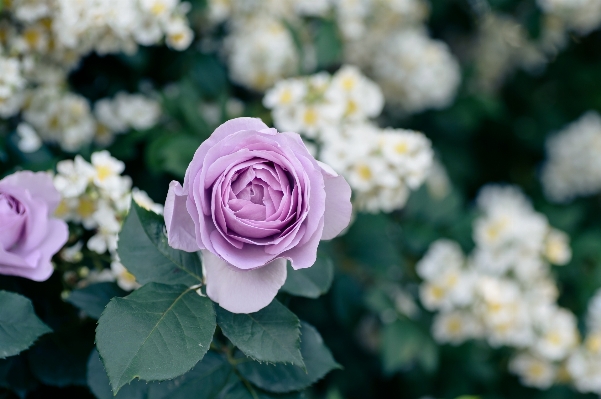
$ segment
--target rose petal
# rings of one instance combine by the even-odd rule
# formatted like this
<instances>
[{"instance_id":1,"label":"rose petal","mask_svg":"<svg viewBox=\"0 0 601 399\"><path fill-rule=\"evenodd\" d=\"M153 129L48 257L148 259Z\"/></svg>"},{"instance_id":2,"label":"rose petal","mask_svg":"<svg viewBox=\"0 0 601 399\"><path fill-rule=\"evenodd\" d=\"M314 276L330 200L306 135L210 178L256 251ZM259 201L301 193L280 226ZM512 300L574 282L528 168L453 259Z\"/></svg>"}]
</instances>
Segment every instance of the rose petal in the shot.
<instances>
[{"instance_id":1,"label":"rose petal","mask_svg":"<svg viewBox=\"0 0 601 399\"><path fill-rule=\"evenodd\" d=\"M44 201L47 205L49 213L52 214L58 206L61 200L61 196L60 195L54 186L52 175L46 172L39 172L35 173L30 171L22 171L11 174L0 181L0 187L1 185L20 187L29 191L31 197L38 198Z\"/></svg>"},{"instance_id":2,"label":"rose petal","mask_svg":"<svg viewBox=\"0 0 601 399\"><path fill-rule=\"evenodd\" d=\"M323 217L322 217L315 232L303 242L296 245L287 251L282 253L281 256L285 257L291 261L292 266L295 270L312 267L316 260L318 245L323 233ZM306 233L304 237L308 237Z\"/></svg>"},{"instance_id":3,"label":"rose petal","mask_svg":"<svg viewBox=\"0 0 601 399\"><path fill-rule=\"evenodd\" d=\"M248 118L244 117L230 120L219 126L208 139L203 142L197 150L193 158L186 171L184 182L184 188L186 192L188 192L189 186L194 180L195 175L201 170L207 152L219 142L231 135L239 131L246 130L257 130L268 129L268 126L263 123L261 119L257 118Z\"/></svg>"},{"instance_id":4,"label":"rose petal","mask_svg":"<svg viewBox=\"0 0 601 399\"><path fill-rule=\"evenodd\" d=\"M262 267L251 270L240 270L210 252L202 250L206 279L207 295L215 302L219 303L221 307L233 313L252 313L260 310L270 304L286 280L287 271L285 259L277 259Z\"/></svg>"},{"instance_id":5,"label":"rose petal","mask_svg":"<svg viewBox=\"0 0 601 399\"><path fill-rule=\"evenodd\" d=\"M201 249L196 241L195 230L195 226L193 220L187 210L186 204L187 196L179 182L173 180L169 186L166 202L165 201L164 216L169 244L172 248L183 250L187 252L195 252Z\"/></svg>"},{"instance_id":6,"label":"rose petal","mask_svg":"<svg viewBox=\"0 0 601 399\"><path fill-rule=\"evenodd\" d=\"M347 227L350 222L352 211L352 205L350 200L351 196L351 189L349 185L343 177L337 174L327 165L320 163L324 180L326 196L325 202L324 225L322 240L327 240L332 239L341 233Z\"/></svg>"}]
</instances>

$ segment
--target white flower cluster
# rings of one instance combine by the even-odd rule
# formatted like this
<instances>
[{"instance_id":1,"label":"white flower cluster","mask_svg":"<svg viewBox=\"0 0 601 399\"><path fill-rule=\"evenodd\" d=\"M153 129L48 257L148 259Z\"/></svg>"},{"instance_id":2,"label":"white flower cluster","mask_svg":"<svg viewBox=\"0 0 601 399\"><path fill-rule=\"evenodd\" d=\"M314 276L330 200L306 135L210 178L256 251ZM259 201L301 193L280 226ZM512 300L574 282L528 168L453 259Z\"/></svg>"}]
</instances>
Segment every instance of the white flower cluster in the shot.
<instances>
[{"instance_id":1,"label":"white flower cluster","mask_svg":"<svg viewBox=\"0 0 601 399\"><path fill-rule=\"evenodd\" d=\"M410 191L420 186L426 178L433 160L433 154L430 141L421 133L400 129L380 129L368 119L378 116L383 106L383 96L378 86L361 74L357 67L344 66L333 75L322 73L302 78L294 78L278 82L264 97L264 106L271 108L276 127L281 130L300 132L304 137L314 140L320 148L318 157L347 178L353 190L357 207L370 212L389 211L403 207Z\"/></svg>"},{"instance_id":2,"label":"white flower cluster","mask_svg":"<svg viewBox=\"0 0 601 399\"><path fill-rule=\"evenodd\" d=\"M7 118L17 113L20 108L22 101L23 93L26 83L26 81L22 75L21 65L18 59L14 58L9 58L0 56L0 71L3 71L0 75L0 117Z\"/></svg>"},{"instance_id":3,"label":"white flower cluster","mask_svg":"<svg viewBox=\"0 0 601 399\"><path fill-rule=\"evenodd\" d=\"M315 10L319 9L324 1L305 0L296 2L291 0L208 0L208 14L209 20L213 25L227 21L228 36L225 40L225 45L221 47L227 59L231 79L235 82L254 90L263 91L269 88L278 80L298 74L301 57L298 51L293 37L286 23L298 23L298 15L311 15Z\"/></svg>"},{"instance_id":4,"label":"white flower cluster","mask_svg":"<svg viewBox=\"0 0 601 399\"><path fill-rule=\"evenodd\" d=\"M558 290L551 277L550 264L563 265L571 259L571 253L567 235L551 227L545 217L534 210L526 197L516 187L486 186L479 194L477 202L481 215L474 223L474 239L476 246L472 254L466 258L457 243L445 239L435 242L417 266L417 272L424 281L420 288L421 301L427 309L437 312L433 324L433 335L438 342L457 344L473 338L485 339L493 346L510 346L519 351L510 363L510 370L519 375L524 384L541 388L549 387L556 379L560 364L566 360L578 343L578 335L575 316L569 311L556 305Z\"/></svg>"},{"instance_id":5,"label":"white flower cluster","mask_svg":"<svg viewBox=\"0 0 601 399\"><path fill-rule=\"evenodd\" d=\"M187 48L192 40L193 34L184 17L190 6L177 0L83 0L79 1L65 0L13 0L4 6L10 14L10 26L5 26L5 30L10 33L4 40L7 51L29 54L44 55L64 65L72 65L80 57L94 51L100 54L123 52L133 53L139 44L144 45L156 44L165 38L166 42L170 47L180 50Z\"/></svg>"},{"instance_id":6,"label":"white flower cluster","mask_svg":"<svg viewBox=\"0 0 601 399\"><path fill-rule=\"evenodd\" d=\"M577 390L584 393L591 392L601 395L601 290L598 290L589 303L587 318L587 333L582 344L574 351L568 360L567 365L567 370Z\"/></svg>"},{"instance_id":7,"label":"white flower cluster","mask_svg":"<svg viewBox=\"0 0 601 399\"><path fill-rule=\"evenodd\" d=\"M232 32L227 39L226 46L231 79L237 83L259 91L263 91L271 86L280 79L295 75L298 70L299 58L292 35L282 21L268 16L258 16L232 26Z\"/></svg>"},{"instance_id":8,"label":"white flower cluster","mask_svg":"<svg viewBox=\"0 0 601 399\"><path fill-rule=\"evenodd\" d=\"M565 29L574 31L578 34L585 35L598 28L601 24L601 1L597 0L536 0L539 6L543 12L553 19L555 24L561 24Z\"/></svg>"},{"instance_id":9,"label":"white flower cluster","mask_svg":"<svg viewBox=\"0 0 601 399\"><path fill-rule=\"evenodd\" d=\"M525 27L512 17L489 11L479 18L478 31L470 55L476 66L478 85L488 91L498 88L510 73L519 68L529 71L535 71L545 65L547 61L547 56L539 44L531 40Z\"/></svg>"},{"instance_id":10,"label":"white flower cluster","mask_svg":"<svg viewBox=\"0 0 601 399\"><path fill-rule=\"evenodd\" d=\"M339 27L345 39L345 57L348 62L358 65L383 88L387 103L399 107L406 113L413 113L433 108L437 109L447 107L453 101L461 80L461 71L458 63L444 42L430 38L423 23L429 14L428 2L419 0L372 1L368 2L348 1L338 1L337 11Z\"/></svg>"},{"instance_id":11,"label":"white flower cluster","mask_svg":"<svg viewBox=\"0 0 601 399\"><path fill-rule=\"evenodd\" d=\"M102 99L95 103L94 108L94 114L97 120L96 135L95 140L102 144L108 144L113 140L114 134L124 133L131 129L140 130L146 130L157 124L161 114L161 108L157 101L139 94L129 94L124 92L120 92L112 99Z\"/></svg>"},{"instance_id":12,"label":"white flower cluster","mask_svg":"<svg viewBox=\"0 0 601 399\"><path fill-rule=\"evenodd\" d=\"M433 161L433 153L430 140L421 133L403 129L382 129L372 124L364 123L362 124L350 124L340 128L338 138L330 141L322 147L320 159L345 177L353 190L354 200L357 209L375 213L381 211L388 212L403 208L411 191L420 187L428 175Z\"/></svg>"},{"instance_id":13,"label":"white flower cluster","mask_svg":"<svg viewBox=\"0 0 601 399\"><path fill-rule=\"evenodd\" d=\"M167 45L178 50L186 49L194 36L184 16L190 6L177 0L51 0L15 0L5 3L0 21L0 71L0 118L14 117L23 109L23 118L29 126L19 131L19 148L30 152L38 149L40 140L59 144L64 150L74 152L95 140L101 144L108 144L114 134L130 128L140 129L149 127L156 122L159 113L158 104L139 95L119 94L111 107L106 103L110 100L100 100L96 114L100 120L97 124L86 98L66 90L67 75L82 57L93 51L103 54L123 51L133 53L139 44L146 45L156 44L165 38Z\"/></svg>"},{"instance_id":14,"label":"white flower cluster","mask_svg":"<svg viewBox=\"0 0 601 399\"><path fill-rule=\"evenodd\" d=\"M449 106L453 101L461 79L461 72L459 64L450 52L448 46L443 42L429 38L425 31L416 29L401 31L392 35L382 44L384 48L373 61L372 72L375 79L383 89L388 102L401 106L408 113L418 112L430 108L440 109Z\"/></svg>"},{"instance_id":15,"label":"white flower cluster","mask_svg":"<svg viewBox=\"0 0 601 399\"><path fill-rule=\"evenodd\" d=\"M425 0L371 0L367 1L345 0L305 0L301 1L283 0L277 1L210 0L208 16L213 23L227 22L228 34L225 48L232 80L251 89L263 91L282 79L299 74L299 65L311 68L315 65L315 50L303 33L293 37L289 25L296 27L298 31L303 32L302 18L307 16L318 17L334 15L344 43L346 61L361 67L381 85L389 102L399 106L407 113L416 112L429 108L442 108L450 104L460 83L460 72L458 64L444 43L429 38L422 23L429 14L429 6Z\"/></svg>"},{"instance_id":16,"label":"white flower cluster","mask_svg":"<svg viewBox=\"0 0 601 399\"><path fill-rule=\"evenodd\" d=\"M86 229L96 232L87 242L87 248L100 254L108 252L114 255L116 254L118 234L121 228L121 224L129 209L132 194L130 177L121 175L125 168L124 163L114 158L106 151L92 153L90 164L77 154L74 160L64 160L57 164L57 173L54 179L55 186L61 195L62 200L55 214L66 221L80 224ZM135 200L142 206L162 214L162 207L153 203L144 192L134 189L133 194Z\"/></svg>"},{"instance_id":17,"label":"white flower cluster","mask_svg":"<svg viewBox=\"0 0 601 399\"><path fill-rule=\"evenodd\" d=\"M558 133L550 137L547 141L547 159L542 171L541 178L545 193L548 199L555 202L566 202L576 197L591 195L601 192L601 140L601 117L597 112L589 111L576 121L570 124Z\"/></svg>"},{"instance_id":18,"label":"white flower cluster","mask_svg":"<svg viewBox=\"0 0 601 399\"><path fill-rule=\"evenodd\" d=\"M361 74L360 70L353 66L343 66L333 75L323 72L308 77L287 79L280 81L266 93L263 103L268 108L273 110L274 123L280 130L298 132L307 137L327 142L338 139L338 129L343 123L350 122L357 123L378 116L382 110L384 101L380 88L374 83Z\"/></svg>"},{"instance_id":19,"label":"white flower cluster","mask_svg":"<svg viewBox=\"0 0 601 399\"><path fill-rule=\"evenodd\" d=\"M123 133L131 129L147 129L155 125L158 121L161 111L159 104L154 100L139 94L120 93L113 99L103 99L96 102L93 113L87 100L83 97L74 93L66 91L57 86L47 85L33 89L26 94L26 104L23 110L23 120L33 128L27 136L21 136L20 148L29 152L37 150L41 144L38 139L38 146L24 147L21 143L30 141L37 135L42 141L59 144L64 151L75 152L81 148L94 142L101 145L107 145L111 143L116 133Z\"/></svg>"},{"instance_id":20,"label":"white flower cluster","mask_svg":"<svg viewBox=\"0 0 601 399\"><path fill-rule=\"evenodd\" d=\"M429 5L427 1L423 0L375 0L367 1L345 0L334 1L336 7L335 11L338 25L343 37L349 41L366 39L369 35L373 39L385 35L401 26L405 27L422 23L428 17L429 11Z\"/></svg>"}]
</instances>

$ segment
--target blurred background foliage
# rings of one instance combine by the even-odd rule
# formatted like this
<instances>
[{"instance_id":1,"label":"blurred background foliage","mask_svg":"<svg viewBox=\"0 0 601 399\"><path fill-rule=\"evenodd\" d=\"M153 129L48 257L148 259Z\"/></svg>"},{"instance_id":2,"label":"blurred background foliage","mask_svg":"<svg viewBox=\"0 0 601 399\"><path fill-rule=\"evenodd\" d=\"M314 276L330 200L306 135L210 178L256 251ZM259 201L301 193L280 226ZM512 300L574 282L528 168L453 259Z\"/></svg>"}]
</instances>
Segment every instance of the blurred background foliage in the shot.
<instances>
[{"instance_id":1,"label":"blurred background foliage","mask_svg":"<svg viewBox=\"0 0 601 399\"><path fill-rule=\"evenodd\" d=\"M315 386L311 397L332 399L387 398L452 398L467 394L484 398L541 399L594 398L561 384L545 391L524 387L507 369L511 350L492 348L484 342L472 341L456 346L436 344L429 331L433 315L421 308L412 319L401 313L389 294L400 287L417 298L419 280L414 266L434 240L444 237L458 241L466 252L474 248L471 225L474 218L473 200L480 187L493 181L519 185L532 200L536 210L548 216L550 224L569 233L574 257L566 267L553 269L561 293L559 303L581 316L585 313L589 299L601 284L601 208L599 196L578 199L567 205L550 204L544 197L539 178L547 136L591 109L601 111L601 32L596 31L585 37L570 36L569 45L536 73L515 70L496 91L479 90L474 84L475 67L469 59L462 62L462 83L454 103L444 110L430 110L407 116L390 107L378 119L381 125L413 129L427 134L453 185L452 192L441 200L431 197L424 186L411 196L405 209L387 214L359 214L345 236L322 246L336 263L335 281L329 293L318 299L288 297L290 309L317 328L344 370L333 372ZM226 103L231 96L243 101L242 115L259 117L272 125L270 113L261 103L263 95L229 81L227 66L218 51L202 47L203 35L224 35L219 30L210 33L204 30L206 5L203 0L193 0L189 19L197 37L190 49L178 53L163 47L143 47L133 55L88 55L68 78L71 89L92 101L124 91L159 89L164 116L159 124L151 129L118 136L108 149L113 156L127 163L125 173L157 202L163 203L171 179L181 180L196 148L220 122L232 117ZM62 279L57 273L44 285L14 278L0 278L0 288L21 291L34 301L38 315L59 333L43 338L33 349L0 362L0 385L28 398L92 398L85 384L85 369L93 341L96 320L81 320L76 309L61 299ZM466 39L477 33L476 13L468 0L431 0L431 16L426 23L433 37L446 41L459 54ZM9 119L0 123L0 171L3 176L17 169L45 170L71 155L45 146L30 155L17 150L14 122ZM332 20L315 18L306 28L316 48L317 70L335 71L342 63L342 42ZM516 15L534 40L540 32L541 13L533 0L488 0L492 10ZM40 352L57 353L50 363L36 355ZM208 121L202 109L215 109L218 117ZM80 151L86 158L93 152L91 146ZM6 390L0 397L13 398L14 394Z\"/></svg>"}]
</instances>

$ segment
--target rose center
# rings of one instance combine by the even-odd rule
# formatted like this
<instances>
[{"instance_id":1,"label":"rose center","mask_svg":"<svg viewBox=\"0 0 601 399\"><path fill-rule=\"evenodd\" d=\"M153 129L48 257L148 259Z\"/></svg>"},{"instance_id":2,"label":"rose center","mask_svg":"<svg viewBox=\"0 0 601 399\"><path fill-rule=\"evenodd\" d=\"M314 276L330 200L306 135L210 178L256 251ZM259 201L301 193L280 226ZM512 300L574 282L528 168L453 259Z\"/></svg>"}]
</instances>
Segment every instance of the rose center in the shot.
<instances>
[{"instance_id":1,"label":"rose center","mask_svg":"<svg viewBox=\"0 0 601 399\"><path fill-rule=\"evenodd\" d=\"M0 193L0 245L3 249L8 250L15 246L21 237L25 226L26 215L26 211L23 205L16 199L8 194Z\"/></svg>"},{"instance_id":2,"label":"rose center","mask_svg":"<svg viewBox=\"0 0 601 399\"><path fill-rule=\"evenodd\" d=\"M259 227L253 223L268 223L268 225L261 225L261 235L270 235L277 234L285 229L293 217L291 210L291 193L292 189L291 180L286 171L270 162L259 161L237 172L233 177L230 183L226 201L227 206L236 219L248 221L254 226ZM228 227L235 231L241 230L239 223L235 222Z\"/></svg>"}]
</instances>

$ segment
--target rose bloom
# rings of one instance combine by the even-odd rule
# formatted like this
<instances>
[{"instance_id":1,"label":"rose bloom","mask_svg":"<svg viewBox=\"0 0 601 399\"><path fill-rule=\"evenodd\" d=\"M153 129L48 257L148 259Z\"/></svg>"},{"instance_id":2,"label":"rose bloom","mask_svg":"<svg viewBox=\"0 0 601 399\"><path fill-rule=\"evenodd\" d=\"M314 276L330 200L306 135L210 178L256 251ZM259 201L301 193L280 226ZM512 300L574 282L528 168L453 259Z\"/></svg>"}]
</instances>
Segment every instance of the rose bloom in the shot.
<instances>
[{"instance_id":1,"label":"rose bloom","mask_svg":"<svg viewBox=\"0 0 601 399\"><path fill-rule=\"evenodd\" d=\"M169 244L175 248L190 252L201 250L206 282L207 295L225 309L235 313L253 313L263 308L271 302L286 279L286 261L290 259L293 269L309 268L315 263L319 240L334 238L349 224L352 208L350 200L351 190L346 181L329 167L315 160L297 133L278 133L275 129L269 128L258 118L237 118L224 123L199 147L186 171L183 187L176 180L171 183L165 206L165 218Z\"/></svg>"},{"instance_id":2,"label":"rose bloom","mask_svg":"<svg viewBox=\"0 0 601 399\"><path fill-rule=\"evenodd\" d=\"M68 228L65 222L51 217L59 203L61 198L53 184L52 176L48 173L23 171L8 176L0 181L0 274L19 276L38 281L43 281L49 278L53 271L51 260L52 256L60 250L67 241L68 237Z\"/></svg>"}]
</instances>

